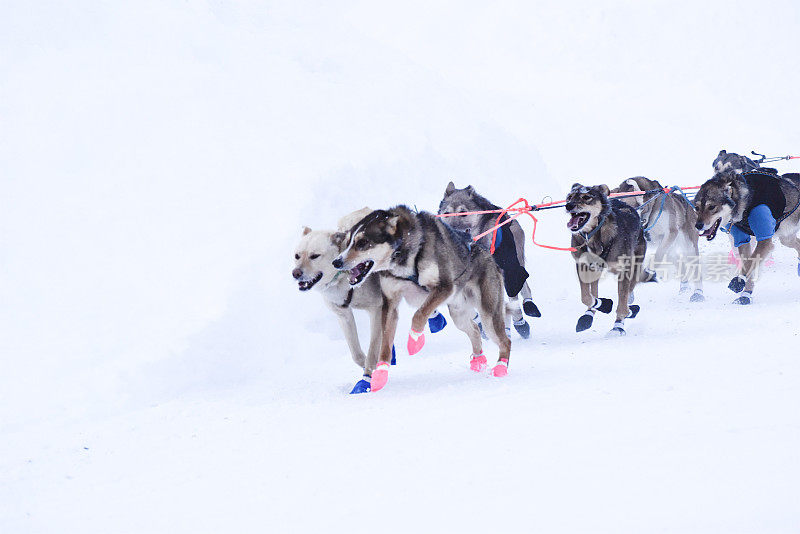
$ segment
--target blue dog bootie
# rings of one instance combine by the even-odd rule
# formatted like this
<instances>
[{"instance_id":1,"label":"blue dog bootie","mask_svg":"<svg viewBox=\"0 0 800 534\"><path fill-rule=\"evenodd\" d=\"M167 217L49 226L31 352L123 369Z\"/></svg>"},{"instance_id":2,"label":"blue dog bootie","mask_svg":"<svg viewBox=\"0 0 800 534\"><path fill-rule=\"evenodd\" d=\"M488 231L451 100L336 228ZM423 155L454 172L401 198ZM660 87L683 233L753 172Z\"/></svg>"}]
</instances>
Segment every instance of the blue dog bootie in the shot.
<instances>
[{"instance_id":1,"label":"blue dog bootie","mask_svg":"<svg viewBox=\"0 0 800 534\"><path fill-rule=\"evenodd\" d=\"M350 393L351 395L356 394L367 393L371 391L371 386L370 377L364 375L364 377L356 383Z\"/></svg>"},{"instance_id":2,"label":"blue dog bootie","mask_svg":"<svg viewBox=\"0 0 800 534\"><path fill-rule=\"evenodd\" d=\"M798 276L800 276L800 258L798 258L798 262L797 269Z\"/></svg>"},{"instance_id":3,"label":"blue dog bootie","mask_svg":"<svg viewBox=\"0 0 800 534\"><path fill-rule=\"evenodd\" d=\"M396 353L394 343L392 346L392 352L391 365L396 365Z\"/></svg>"},{"instance_id":4,"label":"blue dog bootie","mask_svg":"<svg viewBox=\"0 0 800 534\"><path fill-rule=\"evenodd\" d=\"M428 320L429 330L430 328L431 333L436 333L444 329L447 324L445 317L437 310Z\"/></svg>"}]
</instances>

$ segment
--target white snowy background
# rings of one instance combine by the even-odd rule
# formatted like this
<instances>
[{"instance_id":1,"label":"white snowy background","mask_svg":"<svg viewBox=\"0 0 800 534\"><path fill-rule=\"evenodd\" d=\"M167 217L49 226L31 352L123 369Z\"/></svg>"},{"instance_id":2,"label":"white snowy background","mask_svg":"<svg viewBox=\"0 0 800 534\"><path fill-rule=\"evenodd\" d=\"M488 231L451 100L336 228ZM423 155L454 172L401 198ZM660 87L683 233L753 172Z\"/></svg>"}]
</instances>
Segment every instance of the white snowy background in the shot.
<instances>
[{"instance_id":1,"label":"white snowy background","mask_svg":"<svg viewBox=\"0 0 800 534\"><path fill-rule=\"evenodd\" d=\"M501 380L469 372L467 339L450 325L413 358L400 350L387 387L377 395L347 395L358 374L335 321L316 294L299 294L289 274L301 225L327 229L352 209L407 203L434 211L447 181L472 185L498 204L562 198L572 181L615 184L630 176L644 174L668 184L700 185L719 149L780 155L800 153L800 4L794 1L402 2L4 1L0 10L0 533L354 532L800 532L800 362L797 355L800 288L794 252L779 247L749 309L734 308L725 281L706 284L707 302L692 306L671 282L639 288L640 317L628 323L627 339L604 340L613 319L600 315L592 330L577 336L573 326L582 310L570 255L527 246L534 296L544 315L532 321L532 339L513 339L510 375ZM541 214L540 240L566 244L565 215L555 210ZM726 254L725 238L703 246L705 256ZM396 344L403 348L409 314L404 308Z\"/></svg>"}]
</instances>

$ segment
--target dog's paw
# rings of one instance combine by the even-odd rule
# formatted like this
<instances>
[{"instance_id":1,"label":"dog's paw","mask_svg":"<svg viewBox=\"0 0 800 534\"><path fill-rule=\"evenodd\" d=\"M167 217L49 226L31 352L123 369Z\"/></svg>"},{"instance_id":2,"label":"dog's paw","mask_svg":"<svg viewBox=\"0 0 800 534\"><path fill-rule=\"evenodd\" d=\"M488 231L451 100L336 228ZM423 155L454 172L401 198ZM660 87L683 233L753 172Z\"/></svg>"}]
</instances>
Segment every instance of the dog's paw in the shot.
<instances>
[{"instance_id":1,"label":"dog's paw","mask_svg":"<svg viewBox=\"0 0 800 534\"><path fill-rule=\"evenodd\" d=\"M749 305L753 302L752 301L751 297L747 295L742 295L733 301L733 304L742 305Z\"/></svg>"},{"instance_id":2,"label":"dog's paw","mask_svg":"<svg viewBox=\"0 0 800 534\"><path fill-rule=\"evenodd\" d=\"M492 372L493 376L498 377L503 377L507 376L508 372L508 359L503 358L493 367Z\"/></svg>"},{"instance_id":3,"label":"dog's paw","mask_svg":"<svg viewBox=\"0 0 800 534\"><path fill-rule=\"evenodd\" d=\"M611 312L613 307L613 300L606 298L599 298L599 304L594 308L602 313L606 314Z\"/></svg>"},{"instance_id":4,"label":"dog's paw","mask_svg":"<svg viewBox=\"0 0 800 534\"><path fill-rule=\"evenodd\" d=\"M626 335L626 330L625 332L624 327L615 325L606 335L606 338L610 338L621 337Z\"/></svg>"},{"instance_id":5,"label":"dog's paw","mask_svg":"<svg viewBox=\"0 0 800 534\"><path fill-rule=\"evenodd\" d=\"M629 313L627 317L628 318L635 318L638 314L640 310L640 306L635 304L629 306Z\"/></svg>"},{"instance_id":6,"label":"dog's paw","mask_svg":"<svg viewBox=\"0 0 800 534\"><path fill-rule=\"evenodd\" d=\"M695 290L695 292L691 295L690 300L690 302L695 303L702 302L706 301L703 293L702 290Z\"/></svg>"},{"instance_id":7,"label":"dog's paw","mask_svg":"<svg viewBox=\"0 0 800 534\"><path fill-rule=\"evenodd\" d=\"M392 352L391 365L396 365L396 353L394 343L392 346Z\"/></svg>"},{"instance_id":8,"label":"dog's paw","mask_svg":"<svg viewBox=\"0 0 800 534\"><path fill-rule=\"evenodd\" d=\"M581 332L586 330L590 328L593 324L594 314L586 313L579 318L576 327L576 332Z\"/></svg>"},{"instance_id":9,"label":"dog's paw","mask_svg":"<svg viewBox=\"0 0 800 534\"><path fill-rule=\"evenodd\" d=\"M367 393L371 391L371 382L365 379L362 379L357 382L353 388L350 393L351 395L356 394Z\"/></svg>"},{"instance_id":10,"label":"dog's paw","mask_svg":"<svg viewBox=\"0 0 800 534\"><path fill-rule=\"evenodd\" d=\"M436 333L444 329L447 324L447 322L443 314L437 311L428 319L428 323L431 333Z\"/></svg>"},{"instance_id":11,"label":"dog's paw","mask_svg":"<svg viewBox=\"0 0 800 534\"><path fill-rule=\"evenodd\" d=\"M421 332L417 332L412 329L409 334L407 345L407 348L409 355L414 355L420 352L423 347L425 343L425 335Z\"/></svg>"},{"instance_id":12,"label":"dog's paw","mask_svg":"<svg viewBox=\"0 0 800 534\"><path fill-rule=\"evenodd\" d=\"M371 381L371 391L376 392L380 390L385 386L388 381L389 364L385 362L379 362L372 374Z\"/></svg>"},{"instance_id":13,"label":"dog's paw","mask_svg":"<svg viewBox=\"0 0 800 534\"><path fill-rule=\"evenodd\" d=\"M470 369L475 372L482 372L486 370L488 366L487 359L483 353L479 355L473 355L470 361Z\"/></svg>"},{"instance_id":14,"label":"dog's paw","mask_svg":"<svg viewBox=\"0 0 800 534\"><path fill-rule=\"evenodd\" d=\"M743 291L746 284L745 278L737 274L728 284L728 288L735 293L739 293Z\"/></svg>"},{"instance_id":15,"label":"dog's paw","mask_svg":"<svg viewBox=\"0 0 800 534\"><path fill-rule=\"evenodd\" d=\"M541 317L541 312L532 300L533 299L525 299L523 302L523 310L526 315L538 318ZM800 273L800 265L798 269Z\"/></svg>"},{"instance_id":16,"label":"dog's paw","mask_svg":"<svg viewBox=\"0 0 800 534\"><path fill-rule=\"evenodd\" d=\"M528 322L521 318L519 322L514 322L514 327L520 336L524 339L528 339L530 336L530 327Z\"/></svg>"}]
</instances>

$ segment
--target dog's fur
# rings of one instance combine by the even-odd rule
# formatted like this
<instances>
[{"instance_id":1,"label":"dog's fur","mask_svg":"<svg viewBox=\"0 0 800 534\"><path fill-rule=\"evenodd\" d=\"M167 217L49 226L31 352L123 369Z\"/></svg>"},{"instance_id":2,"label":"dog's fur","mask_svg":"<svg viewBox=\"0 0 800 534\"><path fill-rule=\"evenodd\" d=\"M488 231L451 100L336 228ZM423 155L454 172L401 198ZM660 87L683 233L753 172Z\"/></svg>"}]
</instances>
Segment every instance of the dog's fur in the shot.
<instances>
[{"instance_id":1,"label":"dog's fur","mask_svg":"<svg viewBox=\"0 0 800 534\"><path fill-rule=\"evenodd\" d=\"M339 235L343 251L334 265L349 272L351 285L361 285L369 274L377 272L383 297L381 362L389 362L398 320L398 306L403 297L418 308L412 318L411 329L421 333L428 318L440 304L447 303L450 315L457 327L469 336L475 356L482 353L480 330L472 319L474 310L478 310L487 333L500 346L499 359L509 359L511 343L505 331L505 311L502 276L491 256L482 247L474 246L463 232L459 232L427 212L416 213L401 205L390 209L374 211L355 224L348 233Z\"/></svg>"},{"instance_id":2,"label":"dog's fur","mask_svg":"<svg viewBox=\"0 0 800 534\"><path fill-rule=\"evenodd\" d=\"M354 362L362 368L366 376L370 376L377 362L378 353L380 349L382 297L378 277L370 276L356 288L349 285L347 273L342 273L332 266L332 262L341 252L340 245L342 240L334 240L335 231L313 231L307 227L303 229L301 239L295 251L295 265L292 274L302 292L313 288L321 291L325 302L337 317L343 332ZM370 318L370 343L366 356L362 350L352 309L366 310ZM339 231L345 231L372 210L365 208L342 218L339 222Z\"/></svg>"},{"instance_id":3,"label":"dog's fur","mask_svg":"<svg viewBox=\"0 0 800 534\"><path fill-rule=\"evenodd\" d=\"M664 265L669 261L680 264L681 268L681 292L688 290L689 278L693 278L694 292L691 298L692 303L704 300L702 292L702 278L698 263L696 270L691 268L699 259L698 234L695 228L697 216L688 201L678 194L669 193L664 200L661 193L650 193L643 195L622 196L617 199L638 210L643 228L650 228L644 235L649 242L648 248L654 248L653 267ZM663 190L663 186L658 181L638 176L623 181L612 193L625 193L643 191Z\"/></svg>"},{"instance_id":4,"label":"dog's fur","mask_svg":"<svg viewBox=\"0 0 800 534\"><path fill-rule=\"evenodd\" d=\"M592 317L598 301L598 281L584 282L580 276L582 267L579 261L587 251L603 259L606 267L618 277L618 301L616 311L617 321L612 331L624 335L623 323L627 317L636 315L638 307L634 308L633 314L629 304L629 298L638 282L642 279L643 269L643 259L646 252L646 245L640 219L635 209L617 200L608 198L610 191L607 185L588 187L575 183L566 198L566 210L571 217L567 225L572 234L571 244L576 250L572 252L578 271L581 290L581 300L588 308L586 313ZM584 330L579 319L578 331ZM599 224L603 224L595 231Z\"/></svg>"},{"instance_id":5,"label":"dog's fur","mask_svg":"<svg viewBox=\"0 0 800 534\"><path fill-rule=\"evenodd\" d=\"M713 240L719 228L740 222L753 206L753 194L743 174L729 169L715 175L701 186L694 200L697 217L696 227L707 240ZM767 258L774 247L772 238L758 242L753 250L749 242L737 248L742 260L739 273L746 281L744 291L752 292L762 262ZM797 235L800 230L800 209L798 209L780 223L775 235L783 245L795 249L800 257L800 240ZM773 177L778 181L786 202L786 211L792 210L800 199L800 174L790 173Z\"/></svg>"},{"instance_id":6,"label":"dog's fur","mask_svg":"<svg viewBox=\"0 0 800 534\"><path fill-rule=\"evenodd\" d=\"M761 166L756 162L749 158L735 153L729 153L723 149L714 160L712 164L715 173L721 173L730 170L740 174L747 171L758 169Z\"/></svg>"}]
</instances>

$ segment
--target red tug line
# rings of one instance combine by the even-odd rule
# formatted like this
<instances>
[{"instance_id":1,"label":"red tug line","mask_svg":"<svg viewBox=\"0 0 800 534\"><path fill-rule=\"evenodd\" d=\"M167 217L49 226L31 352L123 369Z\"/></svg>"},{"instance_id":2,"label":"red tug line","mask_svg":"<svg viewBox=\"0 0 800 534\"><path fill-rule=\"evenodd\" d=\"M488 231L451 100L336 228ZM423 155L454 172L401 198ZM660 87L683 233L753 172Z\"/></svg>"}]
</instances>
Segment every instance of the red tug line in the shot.
<instances>
[{"instance_id":1,"label":"red tug line","mask_svg":"<svg viewBox=\"0 0 800 534\"><path fill-rule=\"evenodd\" d=\"M442 218L446 217L463 216L475 214L480 215L494 213L499 213L494 226L488 230L474 237L472 241L477 241L492 232L492 239L490 253L494 254L497 235L497 230L504 225L509 223L523 214L530 216L533 222L533 230L531 236L533 244L542 248L561 251L575 251L575 247L559 247L537 243L535 237L538 220L531 212L543 209L554 208L566 204L566 200L562 200L546 203L531 206L525 198L521 198L504 209L441 214L435 216ZM652 190L609 194L610 198L642 195L659 192L667 194L671 191L672 187L666 187L661 190ZM680 187L681 190L688 190L699 189L700 186ZM501 218L511 213L505 220L500 223ZM516 207L521 203L522 207Z\"/></svg>"}]
</instances>

